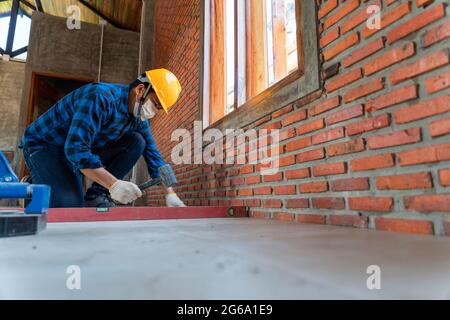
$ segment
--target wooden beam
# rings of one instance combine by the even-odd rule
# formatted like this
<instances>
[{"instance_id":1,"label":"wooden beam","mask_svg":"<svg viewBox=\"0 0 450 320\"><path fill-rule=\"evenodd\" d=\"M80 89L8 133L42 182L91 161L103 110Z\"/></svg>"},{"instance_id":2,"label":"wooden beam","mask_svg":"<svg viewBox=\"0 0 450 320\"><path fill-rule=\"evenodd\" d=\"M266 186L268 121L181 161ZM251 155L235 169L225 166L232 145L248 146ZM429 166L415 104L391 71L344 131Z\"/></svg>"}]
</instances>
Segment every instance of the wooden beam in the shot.
<instances>
[{"instance_id":1,"label":"wooden beam","mask_svg":"<svg viewBox=\"0 0 450 320\"><path fill-rule=\"evenodd\" d=\"M41 0L35 0L35 5L37 9L37 11L42 12L44 12Z\"/></svg>"},{"instance_id":2,"label":"wooden beam","mask_svg":"<svg viewBox=\"0 0 450 320\"><path fill-rule=\"evenodd\" d=\"M226 51L225 46L226 42L225 27L225 0L211 0L211 41L210 48L211 46L210 82L210 124L211 124L224 117L225 113L226 99Z\"/></svg>"},{"instance_id":3,"label":"wooden beam","mask_svg":"<svg viewBox=\"0 0 450 320\"><path fill-rule=\"evenodd\" d=\"M112 20L101 12L96 8L90 4L90 3L85 0L78 0L79 2L96 14L113 26L117 28L119 28L119 26Z\"/></svg>"},{"instance_id":4,"label":"wooden beam","mask_svg":"<svg viewBox=\"0 0 450 320\"><path fill-rule=\"evenodd\" d=\"M282 79L287 76L287 59L286 36L286 13L285 0L272 0L273 31L274 67L275 81L278 81Z\"/></svg>"},{"instance_id":5,"label":"wooden beam","mask_svg":"<svg viewBox=\"0 0 450 320\"><path fill-rule=\"evenodd\" d=\"M265 1L259 0L247 0L247 59L246 57L247 71L246 75L247 81L247 100L257 95L263 91L268 87L267 48L267 43L266 36L267 32L266 13Z\"/></svg>"},{"instance_id":6,"label":"wooden beam","mask_svg":"<svg viewBox=\"0 0 450 320\"><path fill-rule=\"evenodd\" d=\"M28 7L33 10L36 10L36 7L32 4L26 0L20 0L21 4L22 3ZM26 15L26 12L25 13Z\"/></svg>"}]
</instances>

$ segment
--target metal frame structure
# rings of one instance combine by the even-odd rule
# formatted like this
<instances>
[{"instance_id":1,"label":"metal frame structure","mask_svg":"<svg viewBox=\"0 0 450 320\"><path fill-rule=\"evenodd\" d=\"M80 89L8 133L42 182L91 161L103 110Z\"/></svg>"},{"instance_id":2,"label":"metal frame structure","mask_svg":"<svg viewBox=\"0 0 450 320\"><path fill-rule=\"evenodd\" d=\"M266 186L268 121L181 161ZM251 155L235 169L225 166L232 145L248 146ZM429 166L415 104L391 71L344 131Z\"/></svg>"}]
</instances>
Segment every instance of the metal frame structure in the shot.
<instances>
[{"instance_id":1,"label":"metal frame structure","mask_svg":"<svg viewBox=\"0 0 450 320\"><path fill-rule=\"evenodd\" d=\"M7 55L12 58L17 56L27 51L28 50L28 46L23 47L19 49L13 51L13 47L18 15L21 14L25 15L31 18L25 11L20 8L20 2L26 6L35 11L44 12L41 0L34 0L35 6L28 0L13 0L12 3L11 12L4 14L0 14L0 18L11 16L8 32L6 48L0 48L0 55ZM116 23L107 17L88 2L84 0L78 0L78 2L85 6L94 13L113 26L118 27ZM7 1L5 0L0 0L0 2Z\"/></svg>"},{"instance_id":2,"label":"metal frame structure","mask_svg":"<svg viewBox=\"0 0 450 320\"><path fill-rule=\"evenodd\" d=\"M17 16L20 14L24 14L29 17L29 15L24 11L20 9L20 2L27 6L36 11L36 7L26 0L13 0L12 3L11 12L7 14L0 16L3 17L10 16L10 20L7 39L6 48L4 49L0 47L0 54L7 55L11 57L15 57L27 51L28 46L23 47L13 51L13 47L16 28L17 22ZM37 0L38 3L41 0Z\"/></svg>"}]
</instances>

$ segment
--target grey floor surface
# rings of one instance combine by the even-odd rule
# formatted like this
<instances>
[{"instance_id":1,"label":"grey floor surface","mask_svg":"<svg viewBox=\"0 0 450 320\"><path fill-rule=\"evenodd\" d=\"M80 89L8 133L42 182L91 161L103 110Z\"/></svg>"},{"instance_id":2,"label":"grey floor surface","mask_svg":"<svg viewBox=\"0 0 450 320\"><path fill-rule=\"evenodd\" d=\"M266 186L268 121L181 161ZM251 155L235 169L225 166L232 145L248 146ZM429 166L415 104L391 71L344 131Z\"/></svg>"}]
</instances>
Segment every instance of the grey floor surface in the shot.
<instances>
[{"instance_id":1,"label":"grey floor surface","mask_svg":"<svg viewBox=\"0 0 450 320\"><path fill-rule=\"evenodd\" d=\"M0 299L254 299L450 299L450 239L315 225L302 225L254 219L209 219L205 220L186 220L51 224L43 234L31 237L0 239ZM381 290L369 290L367 286L367 268L373 265L380 267ZM69 266L79 266L81 290L68 290L67 280L77 280L76 275L67 273Z\"/></svg>"}]
</instances>

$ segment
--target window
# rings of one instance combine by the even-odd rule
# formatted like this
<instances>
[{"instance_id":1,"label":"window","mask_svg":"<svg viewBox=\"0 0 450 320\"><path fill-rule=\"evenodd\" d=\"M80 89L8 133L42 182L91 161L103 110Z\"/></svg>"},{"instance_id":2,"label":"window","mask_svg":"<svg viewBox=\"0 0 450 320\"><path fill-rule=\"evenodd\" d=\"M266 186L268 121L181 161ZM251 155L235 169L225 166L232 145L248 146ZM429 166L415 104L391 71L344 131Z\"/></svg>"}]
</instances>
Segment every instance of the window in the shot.
<instances>
[{"instance_id":1,"label":"window","mask_svg":"<svg viewBox=\"0 0 450 320\"><path fill-rule=\"evenodd\" d=\"M290 0L205 0L203 22L203 88L203 118L205 127L223 121L222 118L232 118L231 114L251 109L259 109L262 102L272 97L289 86L294 90L293 86L305 73L304 37L306 29L314 29L307 35L316 37L316 22L305 29L305 18L315 22L306 16L309 12L315 20L315 4L307 4L312 1ZM281 107L291 102L296 94L290 94L279 100L271 108ZM318 66L317 43L312 49L314 62L313 66Z\"/></svg>"},{"instance_id":2,"label":"window","mask_svg":"<svg viewBox=\"0 0 450 320\"><path fill-rule=\"evenodd\" d=\"M30 29L31 27L30 11L24 4L14 1L0 1L0 55L6 54L13 58L25 60L27 56L27 48L29 40ZM13 22L11 26L11 18Z\"/></svg>"}]
</instances>

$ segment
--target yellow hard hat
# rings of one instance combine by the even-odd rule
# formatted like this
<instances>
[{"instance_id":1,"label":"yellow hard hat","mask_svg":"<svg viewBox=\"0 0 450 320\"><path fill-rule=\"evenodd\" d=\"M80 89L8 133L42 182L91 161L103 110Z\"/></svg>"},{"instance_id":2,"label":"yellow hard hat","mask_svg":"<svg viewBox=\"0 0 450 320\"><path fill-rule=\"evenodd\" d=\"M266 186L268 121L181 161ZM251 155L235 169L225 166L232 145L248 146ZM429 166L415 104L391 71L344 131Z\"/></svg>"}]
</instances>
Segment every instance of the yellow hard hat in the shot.
<instances>
[{"instance_id":1,"label":"yellow hard hat","mask_svg":"<svg viewBox=\"0 0 450 320\"><path fill-rule=\"evenodd\" d=\"M156 69L152 70L146 71L147 78L148 78L162 106L167 113L170 108L176 103L182 90L180 82L174 74L168 70L164 69Z\"/></svg>"}]
</instances>

